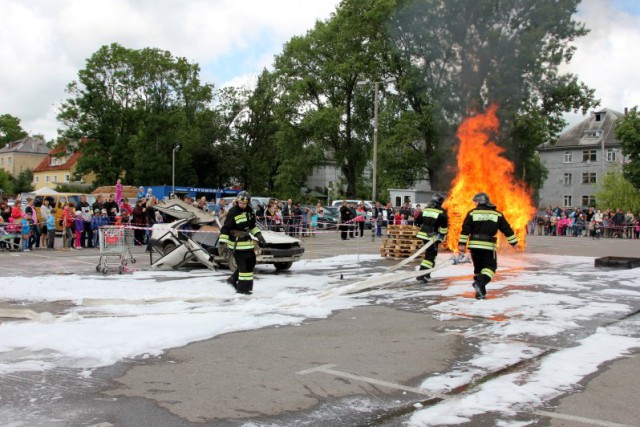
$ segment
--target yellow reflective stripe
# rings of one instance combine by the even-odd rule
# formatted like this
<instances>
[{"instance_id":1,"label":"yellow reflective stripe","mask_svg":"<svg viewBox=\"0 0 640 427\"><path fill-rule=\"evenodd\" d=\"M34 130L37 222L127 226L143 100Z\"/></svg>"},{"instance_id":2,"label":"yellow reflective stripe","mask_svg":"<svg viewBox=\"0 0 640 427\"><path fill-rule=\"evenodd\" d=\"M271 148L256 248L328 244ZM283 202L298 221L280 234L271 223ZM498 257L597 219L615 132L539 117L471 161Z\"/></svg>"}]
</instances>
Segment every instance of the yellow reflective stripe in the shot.
<instances>
[{"instance_id":1,"label":"yellow reflective stripe","mask_svg":"<svg viewBox=\"0 0 640 427\"><path fill-rule=\"evenodd\" d=\"M220 234L219 238L219 242L222 243L228 243L230 242L229 237L227 234Z\"/></svg>"},{"instance_id":2,"label":"yellow reflective stripe","mask_svg":"<svg viewBox=\"0 0 640 427\"><path fill-rule=\"evenodd\" d=\"M427 233L423 232L418 232L416 236L416 238L418 238L424 240L431 240Z\"/></svg>"},{"instance_id":3,"label":"yellow reflective stripe","mask_svg":"<svg viewBox=\"0 0 640 427\"><path fill-rule=\"evenodd\" d=\"M245 273L240 272L239 275L239 280L252 280L253 278L253 272L243 272Z\"/></svg>"},{"instance_id":4,"label":"yellow reflective stripe","mask_svg":"<svg viewBox=\"0 0 640 427\"><path fill-rule=\"evenodd\" d=\"M481 270L480 274L483 274L489 277L489 278L493 278L493 277L495 273L494 271L488 268L485 268Z\"/></svg>"},{"instance_id":5,"label":"yellow reflective stripe","mask_svg":"<svg viewBox=\"0 0 640 427\"><path fill-rule=\"evenodd\" d=\"M443 212L441 211L430 208L426 208L428 209L424 209L422 212L423 217L436 218Z\"/></svg>"},{"instance_id":6,"label":"yellow reflective stripe","mask_svg":"<svg viewBox=\"0 0 640 427\"><path fill-rule=\"evenodd\" d=\"M261 231L258 227L254 227L250 232L250 234L254 235L254 236Z\"/></svg>"},{"instance_id":7,"label":"yellow reflective stripe","mask_svg":"<svg viewBox=\"0 0 640 427\"><path fill-rule=\"evenodd\" d=\"M489 212L483 213L474 212L471 214L473 221L490 221L497 222L500 216L493 212Z\"/></svg>"},{"instance_id":8,"label":"yellow reflective stripe","mask_svg":"<svg viewBox=\"0 0 640 427\"><path fill-rule=\"evenodd\" d=\"M460 244L465 243L468 241L469 237L468 235L460 235L459 240L459 242Z\"/></svg>"},{"instance_id":9,"label":"yellow reflective stripe","mask_svg":"<svg viewBox=\"0 0 640 427\"><path fill-rule=\"evenodd\" d=\"M439 233L444 235L447 234L448 230L448 228L444 227L440 227L438 230Z\"/></svg>"},{"instance_id":10,"label":"yellow reflective stripe","mask_svg":"<svg viewBox=\"0 0 640 427\"><path fill-rule=\"evenodd\" d=\"M515 234L507 238L508 243L513 244L513 243L517 243L517 238Z\"/></svg>"},{"instance_id":11,"label":"yellow reflective stripe","mask_svg":"<svg viewBox=\"0 0 640 427\"><path fill-rule=\"evenodd\" d=\"M498 212L489 210L474 210L470 213L473 214L477 213L480 214L491 214L495 215L502 216L502 214Z\"/></svg>"},{"instance_id":12,"label":"yellow reflective stripe","mask_svg":"<svg viewBox=\"0 0 640 427\"><path fill-rule=\"evenodd\" d=\"M475 240L471 240L469 243L468 247L470 248L483 249L488 249L493 250L496 248L496 244L492 242L480 241Z\"/></svg>"},{"instance_id":13,"label":"yellow reflective stripe","mask_svg":"<svg viewBox=\"0 0 640 427\"><path fill-rule=\"evenodd\" d=\"M432 261L427 260L423 260L421 263L421 266L427 267L429 269L433 268L434 264Z\"/></svg>"},{"instance_id":14,"label":"yellow reflective stripe","mask_svg":"<svg viewBox=\"0 0 640 427\"><path fill-rule=\"evenodd\" d=\"M248 221L245 213L242 213L242 214L235 216L234 219L237 225L238 224Z\"/></svg>"},{"instance_id":15,"label":"yellow reflective stripe","mask_svg":"<svg viewBox=\"0 0 640 427\"><path fill-rule=\"evenodd\" d=\"M235 243L234 249L237 250L248 250L253 249L253 241L239 241Z\"/></svg>"}]
</instances>

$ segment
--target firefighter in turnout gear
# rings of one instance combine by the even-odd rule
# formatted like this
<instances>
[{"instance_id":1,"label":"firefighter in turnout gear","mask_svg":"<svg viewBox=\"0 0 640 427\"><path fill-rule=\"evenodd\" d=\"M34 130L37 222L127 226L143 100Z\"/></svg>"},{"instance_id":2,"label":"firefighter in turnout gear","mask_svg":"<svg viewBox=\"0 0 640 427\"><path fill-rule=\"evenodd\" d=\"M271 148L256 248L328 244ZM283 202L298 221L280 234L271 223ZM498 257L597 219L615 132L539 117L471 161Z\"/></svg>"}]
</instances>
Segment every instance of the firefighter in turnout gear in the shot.
<instances>
[{"instance_id":1,"label":"firefighter in turnout gear","mask_svg":"<svg viewBox=\"0 0 640 427\"><path fill-rule=\"evenodd\" d=\"M256 218L250 203L250 197L249 193L245 191L241 191L236 198L236 204L228 211L219 239L223 252L227 249L231 251L236 263L237 267L233 274L226 281L236 289L239 294L251 294L253 289L253 271L256 264L256 258L252 236L256 238L261 246L265 245L265 241L260 229L256 225Z\"/></svg>"},{"instance_id":2,"label":"firefighter in turnout gear","mask_svg":"<svg viewBox=\"0 0 640 427\"><path fill-rule=\"evenodd\" d=\"M486 286L492 279L497 269L496 240L496 235L498 231L502 232L507 239L508 243L515 247L518 243L516 235L502 213L496 210L496 206L491 203L486 193L478 193L472 198L477 207L468 212L464 220L458 244L460 252L464 252L466 245L470 250L474 268L474 281L472 285L476 293L476 299L486 299Z\"/></svg>"},{"instance_id":3,"label":"firefighter in turnout gear","mask_svg":"<svg viewBox=\"0 0 640 427\"><path fill-rule=\"evenodd\" d=\"M433 196L429 206L422 210L418 215L416 219L416 225L421 227L416 237L423 240L425 245L434 240L432 245L426 249L423 260L420 266L420 270L426 270L434 268L435 264L435 259L437 255L440 242L444 240L448 231L448 218L447 211L442 206L445 198L436 192ZM430 277L430 273L417 277L417 280L426 283Z\"/></svg>"}]
</instances>

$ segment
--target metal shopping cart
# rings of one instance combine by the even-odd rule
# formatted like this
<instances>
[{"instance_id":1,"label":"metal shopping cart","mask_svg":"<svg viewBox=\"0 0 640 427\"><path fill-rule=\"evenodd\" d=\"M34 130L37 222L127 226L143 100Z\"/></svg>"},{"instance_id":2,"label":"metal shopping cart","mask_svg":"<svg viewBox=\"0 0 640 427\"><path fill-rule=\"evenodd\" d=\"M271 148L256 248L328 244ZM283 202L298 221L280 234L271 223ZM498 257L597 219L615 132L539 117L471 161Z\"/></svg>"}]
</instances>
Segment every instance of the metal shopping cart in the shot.
<instances>
[{"instance_id":1,"label":"metal shopping cart","mask_svg":"<svg viewBox=\"0 0 640 427\"><path fill-rule=\"evenodd\" d=\"M125 228L121 226L103 226L99 228L99 240L100 258L99 263L96 267L96 272L101 272L105 274L111 269L117 270L119 274L123 273L126 266L129 262L135 263L136 261L132 254L130 249L134 244L134 239L133 230Z\"/></svg>"}]
</instances>

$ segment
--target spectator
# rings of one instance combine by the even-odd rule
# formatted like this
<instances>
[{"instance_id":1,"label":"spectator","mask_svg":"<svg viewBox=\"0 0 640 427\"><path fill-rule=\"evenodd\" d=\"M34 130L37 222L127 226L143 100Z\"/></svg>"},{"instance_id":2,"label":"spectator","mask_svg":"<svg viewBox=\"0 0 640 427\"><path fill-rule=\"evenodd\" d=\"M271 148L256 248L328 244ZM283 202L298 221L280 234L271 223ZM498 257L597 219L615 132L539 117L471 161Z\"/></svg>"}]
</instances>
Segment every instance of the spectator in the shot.
<instances>
[{"instance_id":1,"label":"spectator","mask_svg":"<svg viewBox=\"0 0 640 427\"><path fill-rule=\"evenodd\" d=\"M29 223L30 223L32 231L29 244L29 249L33 249L34 244L36 248L40 248L40 242L41 232L40 227L38 221L36 208L35 208L33 199L27 196L27 205L25 209L25 213L27 214Z\"/></svg>"},{"instance_id":2,"label":"spectator","mask_svg":"<svg viewBox=\"0 0 640 427\"><path fill-rule=\"evenodd\" d=\"M361 239L364 235L364 229L366 213L363 200L358 205L356 209L356 214L355 221L357 226L357 230L356 232L357 234L359 230L359 236Z\"/></svg>"},{"instance_id":3,"label":"spectator","mask_svg":"<svg viewBox=\"0 0 640 427\"><path fill-rule=\"evenodd\" d=\"M73 234L73 227L74 221L73 217L70 212L70 206L66 203L63 208L62 214L60 219L63 230L63 250L69 250L71 246L73 239L72 232Z\"/></svg>"},{"instance_id":4,"label":"spectator","mask_svg":"<svg viewBox=\"0 0 640 427\"><path fill-rule=\"evenodd\" d=\"M90 225L92 241L92 247L98 247L99 243L99 229L101 225L101 212L99 209L95 209L93 214Z\"/></svg>"},{"instance_id":5,"label":"spectator","mask_svg":"<svg viewBox=\"0 0 640 427\"><path fill-rule=\"evenodd\" d=\"M46 228L48 236L47 237L47 249L54 249L55 245L55 236L56 230L55 219L55 215L49 214L46 219Z\"/></svg>"},{"instance_id":6,"label":"spectator","mask_svg":"<svg viewBox=\"0 0 640 427\"><path fill-rule=\"evenodd\" d=\"M43 198L42 204L40 208L41 218L43 225L41 230L42 234L42 241L41 243L43 247L51 248L47 241L50 236L49 230L51 229L49 225L49 217L52 216L51 210L50 205L49 207L50 202L49 198ZM53 226L54 235L55 237L55 218L52 222Z\"/></svg>"},{"instance_id":7,"label":"spectator","mask_svg":"<svg viewBox=\"0 0 640 427\"><path fill-rule=\"evenodd\" d=\"M84 225L85 221L84 220L82 211L75 211L74 227L75 237L75 242L74 249L78 250L82 249L82 237L84 234Z\"/></svg>"},{"instance_id":8,"label":"spectator","mask_svg":"<svg viewBox=\"0 0 640 427\"><path fill-rule=\"evenodd\" d=\"M145 231L142 227L146 227L146 213L145 209L143 205L144 199L139 199L136 204L132 212L133 224L135 226L134 233L134 237L135 245L142 245L144 241Z\"/></svg>"},{"instance_id":9,"label":"spectator","mask_svg":"<svg viewBox=\"0 0 640 427\"><path fill-rule=\"evenodd\" d=\"M100 195L98 195L95 202L91 205L91 210L95 213L96 210L98 210L98 212L101 212L104 207L103 197Z\"/></svg>"},{"instance_id":10,"label":"spectator","mask_svg":"<svg viewBox=\"0 0 640 427\"><path fill-rule=\"evenodd\" d=\"M92 208L89 204L85 195L80 195L80 202L78 205L78 210L82 213L79 215L84 222L83 226L83 230L80 237L80 247L93 247L93 240L91 235L91 229L90 225L91 221L91 216Z\"/></svg>"},{"instance_id":11,"label":"spectator","mask_svg":"<svg viewBox=\"0 0 640 427\"><path fill-rule=\"evenodd\" d=\"M29 247L29 243L31 232L31 225L29 224L28 215L24 212L21 219L21 231L22 241L21 248L24 253L30 251Z\"/></svg>"},{"instance_id":12,"label":"spectator","mask_svg":"<svg viewBox=\"0 0 640 427\"><path fill-rule=\"evenodd\" d=\"M107 213L110 221L110 225L115 223L115 218L119 213L119 208L117 203L116 203L114 194L110 194L108 200L104 203L103 208L107 210Z\"/></svg>"},{"instance_id":13,"label":"spectator","mask_svg":"<svg viewBox=\"0 0 640 427\"><path fill-rule=\"evenodd\" d=\"M117 181L115 187L115 199L116 203L120 206L121 202L122 204L123 186L121 182L121 179L117 179Z\"/></svg>"}]
</instances>

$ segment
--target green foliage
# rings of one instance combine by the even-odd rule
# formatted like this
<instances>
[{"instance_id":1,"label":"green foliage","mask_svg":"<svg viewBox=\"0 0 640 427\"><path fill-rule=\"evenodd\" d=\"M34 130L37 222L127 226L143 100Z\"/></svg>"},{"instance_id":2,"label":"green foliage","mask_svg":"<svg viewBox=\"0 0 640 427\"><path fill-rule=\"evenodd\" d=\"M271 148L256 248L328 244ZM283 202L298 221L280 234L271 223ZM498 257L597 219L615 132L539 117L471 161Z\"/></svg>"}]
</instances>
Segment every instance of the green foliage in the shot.
<instances>
[{"instance_id":1,"label":"green foliage","mask_svg":"<svg viewBox=\"0 0 640 427\"><path fill-rule=\"evenodd\" d=\"M595 195L598 206L608 206L614 208L620 208L625 211L630 209L633 212L640 212L640 190L625 178L622 173L618 172L606 174L600 185Z\"/></svg>"},{"instance_id":2,"label":"green foliage","mask_svg":"<svg viewBox=\"0 0 640 427\"><path fill-rule=\"evenodd\" d=\"M166 184L172 180L172 148L179 144L184 148L176 158L176 181L200 184L192 181L198 176L189 165L194 147L199 141L198 116L212 99L212 89L210 85L201 85L198 78L199 67L188 63L185 58L174 58L169 52L150 48L131 50L115 44L101 48L88 59L86 67L78 73L78 82L71 82L66 89L70 96L60 107L58 118L66 127L62 135L67 139L76 140L86 136L86 141L81 148L83 155L78 164L78 171L82 173L93 171L97 176L97 184L112 184L124 174L124 183Z\"/></svg>"},{"instance_id":3,"label":"green foliage","mask_svg":"<svg viewBox=\"0 0 640 427\"><path fill-rule=\"evenodd\" d=\"M54 190L58 192L77 193L84 193L88 194L92 192L96 187L95 185L79 184L66 183L62 183L55 186Z\"/></svg>"},{"instance_id":4,"label":"green foliage","mask_svg":"<svg viewBox=\"0 0 640 427\"><path fill-rule=\"evenodd\" d=\"M640 118L637 107L634 107L620 120L616 123L615 132L615 137L621 141L623 155L627 157L629 161L624 164L623 169L624 178L632 184L636 189L640 189Z\"/></svg>"},{"instance_id":5,"label":"green foliage","mask_svg":"<svg viewBox=\"0 0 640 427\"><path fill-rule=\"evenodd\" d=\"M570 60L575 49L570 42L587 33L585 26L572 19L580 0L509 0L498 2L491 0L403 0L391 26L396 55L406 63L411 59L418 73L405 65L397 67L401 93L405 93L410 106L418 113L426 106L432 106L435 123L426 129L424 153L428 159L430 178L435 178L434 169L443 168L442 157L447 158L445 145L454 142L447 136L471 112L482 110L491 104L498 104L501 126L498 142L507 149L507 153L515 162L518 175L532 185L538 185L544 180L544 173L535 160L535 148L541 143L554 139L565 124L562 118L562 112L580 109L584 111L598 104L593 97L593 92L572 75L559 73L559 66ZM530 118L534 123L526 123Z\"/></svg>"},{"instance_id":6,"label":"green foliage","mask_svg":"<svg viewBox=\"0 0 640 427\"><path fill-rule=\"evenodd\" d=\"M19 174L15 179L13 183L13 189L16 194L21 193L26 193L34 191L33 180L33 172L28 169L19 173Z\"/></svg>"},{"instance_id":7,"label":"green foliage","mask_svg":"<svg viewBox=\"0 0 640 427\"><path fill-rule=\"evenodd\" d=\"M0 168L0 188L3 194L3 198L11 195L15 195L12 177L6 172Z\"/></svg>"},{"instance_id":8,"label":"green foliage","mask_svg":"<svg viewBox=\"0 0 640 427\"><path fill-rule=\"evenodd\" d=\"M7 114L2 114L0 117L0 148L2 148L9 143L26 137L29 134L23 130L20 125L20 119L11 115Z\"/></svg>"}]
</instances>

